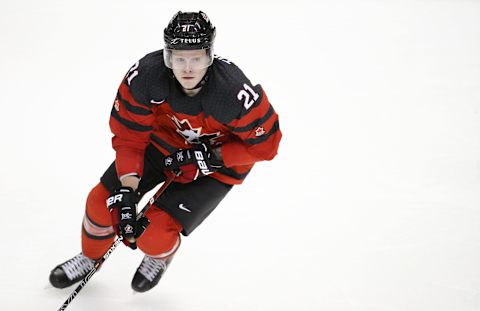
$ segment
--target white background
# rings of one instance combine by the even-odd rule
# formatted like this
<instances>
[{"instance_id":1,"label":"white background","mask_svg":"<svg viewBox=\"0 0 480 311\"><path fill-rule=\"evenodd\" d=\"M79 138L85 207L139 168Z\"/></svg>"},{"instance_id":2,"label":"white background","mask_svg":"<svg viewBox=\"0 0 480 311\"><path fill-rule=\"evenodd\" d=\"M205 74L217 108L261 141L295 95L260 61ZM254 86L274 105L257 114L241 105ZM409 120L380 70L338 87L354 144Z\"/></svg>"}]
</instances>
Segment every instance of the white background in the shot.
<instances>
[{"instance_id":1,"label":"white background","mask_svg":"<svg viewBox=\"0 0 480 311\"><path fill-rule=\"evenodd\" d=\"M480 1L235 1L92 1L17 0L0 3L1 172L0 191L2 205L1 232L0 306L2 310L56 310L74 289L58 290L47 286L49 272L55 265L80 252L80 231L86 195L113 159L108 124L109 112L119 83L130 66L148 52L162 48L162 30L176 10L204 10L217 27L216 53L235 62L254 83L261 83L280 116L284 138L276 160L258 164L242 186L236 187L207 221L185 240L162 283L149 293L132 295L130 280L143 255L120 246L66 310L204 310L453 311L480 310Z\"/></svg>"}]
</instances>

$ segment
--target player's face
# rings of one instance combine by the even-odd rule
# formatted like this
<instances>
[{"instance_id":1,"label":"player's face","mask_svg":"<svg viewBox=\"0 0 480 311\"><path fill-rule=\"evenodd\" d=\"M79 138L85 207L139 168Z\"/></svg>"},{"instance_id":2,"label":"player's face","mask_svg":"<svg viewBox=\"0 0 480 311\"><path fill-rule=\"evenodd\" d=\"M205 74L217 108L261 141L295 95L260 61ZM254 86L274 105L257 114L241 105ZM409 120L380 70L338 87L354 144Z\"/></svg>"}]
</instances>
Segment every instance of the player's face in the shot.
<instances>
[{"instance_id":1,"label":"player's face","mask_svg":"<svg viewBox=\"0 0 480 311\"><path fill-rule=\"evenodd\" d=\"M172 50L171 57L171 68L176 78L184 89L191 89L195 87L201 80L206 73L209 65L210 65L210 59L205 50Z\"/></svg>"}]
</instances>

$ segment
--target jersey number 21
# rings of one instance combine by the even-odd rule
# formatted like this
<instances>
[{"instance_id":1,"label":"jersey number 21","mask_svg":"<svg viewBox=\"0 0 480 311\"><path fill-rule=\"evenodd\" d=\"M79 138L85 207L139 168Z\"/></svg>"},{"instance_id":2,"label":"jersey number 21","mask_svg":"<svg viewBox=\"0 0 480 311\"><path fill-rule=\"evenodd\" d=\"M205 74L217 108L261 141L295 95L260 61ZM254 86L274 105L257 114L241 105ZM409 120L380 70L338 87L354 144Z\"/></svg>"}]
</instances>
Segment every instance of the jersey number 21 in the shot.
<instances>
[{"instance_id":1,"label":"jersey number 21","mask_svg":"<svg viewBox=\"0 0 480 311\"><path fill-rule=\"evenodd\" d=\"M237 95L238 100L243 101L244 106L247 111L254 103L259 97L259 94L254 91L250 86L245 83L243 85L244 89L240 90L238 94Z\"/></svg>"}]
</instances>

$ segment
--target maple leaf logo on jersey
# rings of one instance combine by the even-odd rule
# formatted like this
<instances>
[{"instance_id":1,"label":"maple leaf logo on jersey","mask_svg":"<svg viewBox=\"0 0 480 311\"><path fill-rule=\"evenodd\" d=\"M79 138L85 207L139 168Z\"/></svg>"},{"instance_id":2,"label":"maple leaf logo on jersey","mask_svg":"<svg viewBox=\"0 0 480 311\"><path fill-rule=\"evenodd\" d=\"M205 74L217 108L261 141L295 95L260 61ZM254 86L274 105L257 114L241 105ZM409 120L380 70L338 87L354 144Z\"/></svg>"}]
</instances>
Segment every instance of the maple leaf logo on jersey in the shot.
<instances>
[{"instance_id":1,"label":"maple leaf logo on jersey","mask_svg":"<svg viewBox=\"0 0 480 311\"><path fill-rule=\"evenodd\" d=\"M120 103L118 99L115 99L114 103L114 107L117 112L120 110Z\"/></svg>"},{"instance_id":2,"label":"maple leaf logo on jersey","mask_svg":"<svg viewBox=\"0 0 480 311\"><path fill-rule=\"evenodd\" d=\"M199 144L208 141L212 145L216 145L215 139L216 139L224 135L219 132L213 133L202 133L202 127L193 128L188 120L188 119L179 120L174 116L170 117L175 124L177 128L176 130L178 134L179 134L185 139L186 143L193 144Z\"/></svg>"},{"instance_id":3,"label":"maple leaf logo on jersey","mask_svg":"<svg viewBox=\"0 0 480 311\"><path fill-rule=\"evenodd\" d=\"M258 137L259 137L265 134L265 129L262 127L257 127L255 131L255 135Z\"/></svg>"}]
</instances>

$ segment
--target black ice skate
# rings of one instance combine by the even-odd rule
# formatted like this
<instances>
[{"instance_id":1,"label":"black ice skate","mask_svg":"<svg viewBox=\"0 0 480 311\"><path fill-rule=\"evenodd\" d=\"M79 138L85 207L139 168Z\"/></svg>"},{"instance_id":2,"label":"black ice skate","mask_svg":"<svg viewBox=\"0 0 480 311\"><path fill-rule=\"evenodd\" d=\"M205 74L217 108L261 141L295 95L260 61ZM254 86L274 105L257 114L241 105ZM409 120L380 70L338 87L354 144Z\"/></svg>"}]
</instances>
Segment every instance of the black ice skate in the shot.
<instances>
[{"instance_id":1,"label":"black ice skate","mask_svg":"<svg viewBox=\"0 0 480 311\"><path fill-rule=\"evenodd\" d=\"M86 257L81 253L71 259L57 266L51 271L49 279L53 287L60 288L65 288L70 286L78 282L83 279L94 266L95 261L91 259Z\"/></svg>"},{"instance_id":2,"label":"black ice skate","mask_svg":"<svg viewBox=\"0 0 480 311\"><path fill-rule=\"evenodd\" d=\"M131 285L134 290L138 292L145 292L151 289L157 285L161 278L164 273L168 267L173 257L173 255L165 259L158 259L147 256L145 256L142 261L135 274L132 280Z\"/></svg>"}]
</instances>

